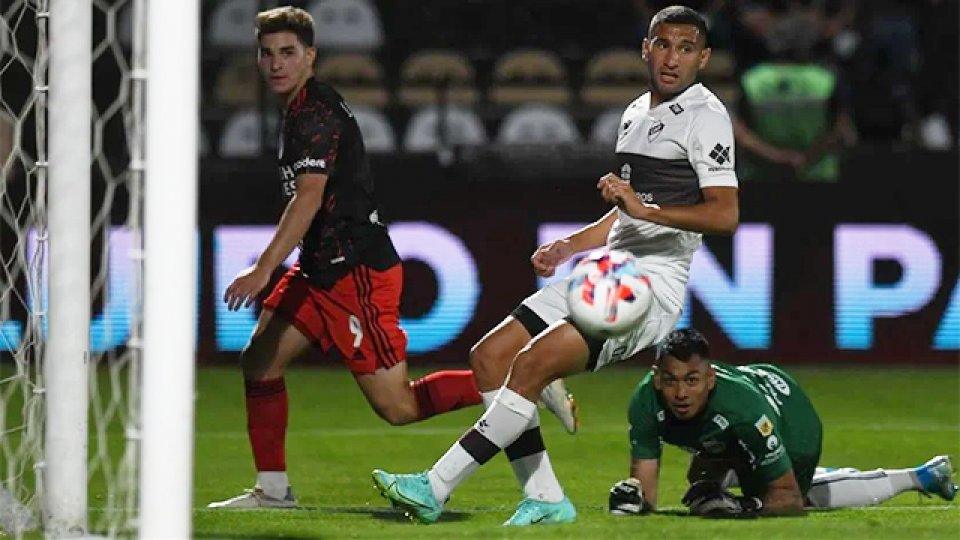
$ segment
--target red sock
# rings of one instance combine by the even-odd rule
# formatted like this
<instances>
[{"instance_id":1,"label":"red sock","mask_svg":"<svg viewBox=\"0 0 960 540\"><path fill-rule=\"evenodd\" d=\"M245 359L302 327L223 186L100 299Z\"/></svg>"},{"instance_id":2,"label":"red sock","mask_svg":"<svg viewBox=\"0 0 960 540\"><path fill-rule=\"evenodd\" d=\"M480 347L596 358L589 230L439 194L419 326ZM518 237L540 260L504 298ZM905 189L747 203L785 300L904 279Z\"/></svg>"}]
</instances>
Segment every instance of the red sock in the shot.
<instances>
[{"instance_id":1,"label":"red sock","mask_svg":"<svg viewBox=\"0 0 960 540\"><path fill-rule=\"evenodd\" d=\"M245 381L246 404L248 423L247 428L257 471L285 471L285 434L287 426L288 408L287 394L283 378L258 381Z\"/></svg>"},{"instance_id":2,"label":"red sock","mask_svg":"<svg viewBox=\"0 0 960 540\"><path fill-rule=\"evenodd\" d=\"M461 370L457 371L447 370L432 373L412 383L412 387L418 407L418 419L422 420L432 416L464 407L480 404L482 400L472 370Z\"/></svg>"}]
</instances>

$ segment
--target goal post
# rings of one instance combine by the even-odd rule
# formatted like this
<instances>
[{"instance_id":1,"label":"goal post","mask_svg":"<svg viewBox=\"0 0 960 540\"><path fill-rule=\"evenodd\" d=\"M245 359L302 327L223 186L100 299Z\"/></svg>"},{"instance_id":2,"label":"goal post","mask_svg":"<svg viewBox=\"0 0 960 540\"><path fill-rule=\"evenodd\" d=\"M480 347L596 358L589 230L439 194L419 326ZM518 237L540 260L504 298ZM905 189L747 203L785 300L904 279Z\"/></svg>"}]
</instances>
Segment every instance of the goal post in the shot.
<instances>
[{"instance_id":1,"label":"goal post","mask_svg":"<svg viewBox=\"0 0 960 540\"><path fill-rule=\"evenodd\" d=\"M92 2L82 0L49 0L48 140L49 186L47 208L49 248L48 314L49 334L43 362L46 398L43 476L43 501L44 529L54 536L87 532L87 414L89 401L86 381L89 376L90 282L91 120Z\"/></svg>"},{"instance_id":2,"label":"goal post","mask_svg":"<svg viewBox=\"0 0 960 540\"><path fill-rule=\"evenodd\" d=\"M193 417L197 278L197 199L200 0L0 0L0 536L74 537L91 534L110 537L187 538L191 536Z\"/></svg>"},{"instance_id":3,"label":"goal post","mask_svg":"<svg viewBox=\"0 0 960 540\"><path fill-rule=\"evenodd\" d=\"M197 285L197 182L199 91L199 3L195 0L151 0L147 7L146 159L148 163L145 188L144 342L143 365L141 470L139 530L140 538L189 538L191 533L195 346L194 302Z\"/></svg>"}]
</instances>

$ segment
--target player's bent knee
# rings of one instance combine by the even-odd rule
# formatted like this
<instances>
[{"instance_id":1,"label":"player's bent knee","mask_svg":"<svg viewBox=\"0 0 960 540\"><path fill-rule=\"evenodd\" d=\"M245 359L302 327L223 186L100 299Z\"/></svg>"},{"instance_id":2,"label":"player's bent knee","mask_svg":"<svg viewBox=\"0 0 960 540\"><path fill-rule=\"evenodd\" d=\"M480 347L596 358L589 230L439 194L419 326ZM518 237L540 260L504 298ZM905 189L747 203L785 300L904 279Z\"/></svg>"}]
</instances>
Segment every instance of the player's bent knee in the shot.
<instances>
[{"instance_id":1,"label":"player's bent knee","mask_svg":"<svg viewBox=\"0 0 960 540\"><path fill-rule=\"evenodd\" d=\"M416 408L409 407L404 404L395 402L387 403L374 402L370 404L376 414L390 425L397 426L405 425L414 422L418 419Z\"/></svg>"},{"instance_id":2,"label":"player's bent knee","mask_svg":"<svg viewBox=\"0 0 960 540\"><path fill-rule=\"evenodd\" d=\"M259 380L264 378L270 370L271 366L271 356L261 343L256 340L252 340L240 353L240 363L245 379L250 380Z\"/></svg>"},{"instance_id":3,"label":"player's bent knee","mask_svg":"<svg viewBox=\"0 0 960 540\"><path fill-rule=\"evenodd\" d=\"M537 396L547 384L555 378L544 368L545 366L535 354L529 350L524 350L519 353L513 363L510 373L510 377L507 386L519 394L526 396Z\"/></svg>"},{"instance_id":4,"label":"player's bent knee","mask_svg":"<svg viewBox=\"0 0 960 540\"><path fill-rule=\"evenodd\" d=\"M502 384L514 355L516 351L509 351L495 344L484 341L474 346L470 351L469 362L478 382L482 386L492 386L496 387Z\"/></svg>"}]
</instances>

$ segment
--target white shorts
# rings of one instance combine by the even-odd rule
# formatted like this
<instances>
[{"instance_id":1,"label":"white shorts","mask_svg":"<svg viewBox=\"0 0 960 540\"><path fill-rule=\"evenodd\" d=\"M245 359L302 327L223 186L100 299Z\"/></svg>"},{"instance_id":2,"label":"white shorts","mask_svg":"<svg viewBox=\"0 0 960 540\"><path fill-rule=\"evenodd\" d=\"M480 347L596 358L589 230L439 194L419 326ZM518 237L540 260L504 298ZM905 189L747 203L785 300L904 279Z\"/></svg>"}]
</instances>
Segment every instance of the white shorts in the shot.
<instances>
[{"instance_id":1,"label":"white shorts","mask_svg":"<svg viewBox=\"0 0 960 540\"><path fill-rule=\"evenodd\" d=\"M681 315L681 309L675 307L669 302L660 301L657 294L658 280L655 276L650 276L654 297L649 310L638 326L626 334L603 341L584 336L591 351L591 357L588 364L588 371L596 371L605 366L627 359L642 350L658 344L673 330ZM568 316L569 312L566 301L566 294L569 278L564 278L544 287L520 303L542 319L545 328Z\"/></svg>"}]
</instances>

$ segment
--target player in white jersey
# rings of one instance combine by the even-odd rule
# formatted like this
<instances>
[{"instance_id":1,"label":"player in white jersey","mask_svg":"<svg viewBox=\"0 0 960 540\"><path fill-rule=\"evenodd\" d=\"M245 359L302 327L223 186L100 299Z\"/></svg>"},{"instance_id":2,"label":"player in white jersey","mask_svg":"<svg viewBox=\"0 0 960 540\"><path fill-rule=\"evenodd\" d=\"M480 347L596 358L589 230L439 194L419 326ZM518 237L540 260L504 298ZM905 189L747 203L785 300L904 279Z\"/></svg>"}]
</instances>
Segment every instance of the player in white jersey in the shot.
<instances>
[{"instance_id":1,"label":"player in white jersey","mask_svg":"<svg viewBox=\"0 0 960 540\"><path fill-rule=\"evenodd\" d=\"M631 333L604 342L587 336L566 318L565 281L547 287L524 300L520 306L473 349L471 363L488 411L429 471L403 476L375 469L373 479L381 493L423 523L436 522L453 489L500 450L506 451L526 496L506 525L521 525L571 522L577 513L553 472L540 434L536 400L542 389L558 378L610 365L660 341L672 330L680 315L691 256L701 244L701 233L732 234L739 223L738 184L733 169L733 132L726 110L713 94L695 80L710 58L704 19L693 9L674 5L654 15L641 52L648 67L652 89L626 108L619 130L617 153L620 174L607 174L596 183L603 199L615 206L600 219L569 236L539 247L530 259L537 274L546 278L577 252L605 246L634 252L650 280L654 298L650 311Z\"/></svg>"}]
</instances>

